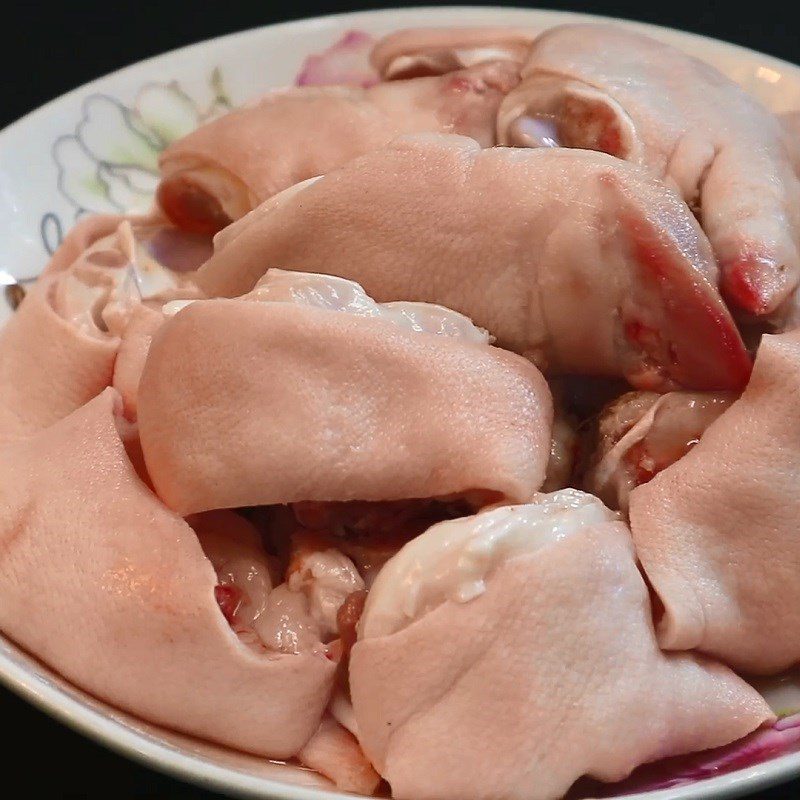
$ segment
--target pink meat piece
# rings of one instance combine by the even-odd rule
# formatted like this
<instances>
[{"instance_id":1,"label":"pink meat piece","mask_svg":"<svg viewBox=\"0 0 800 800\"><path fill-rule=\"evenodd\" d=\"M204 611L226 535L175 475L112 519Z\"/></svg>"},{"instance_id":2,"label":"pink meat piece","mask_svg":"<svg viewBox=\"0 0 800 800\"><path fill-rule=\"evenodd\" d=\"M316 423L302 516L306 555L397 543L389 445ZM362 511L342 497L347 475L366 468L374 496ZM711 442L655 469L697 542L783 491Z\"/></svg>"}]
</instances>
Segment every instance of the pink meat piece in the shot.
<instances>
[{"instance_id":1,"label":"pink meat piece","mask_svg":"<svg viewBox=\"0 0 800 800\"><path fill-rule=\"evenodd\" d=\"M699 649L749 673L776 673L800 661L800 584L797 579L800 557L796 534L800 503L795 481L800 467L800 412L796 400L800 385L800 332L763 337L750 383L742 396L707 429L699 443L684 457L630 494L630 512L633 534L641 564L665 608L657 629L662 647L671 650Z\"/></svg>"},{"instance_id":2,"label":"pink meat piece","mask_svg":"<svg viewBox=\"0 0 800 800\"><path fill-rule=\"evenodd\" d=\"M214 255L198 272L197 281L208 295L237 295L249 290L269 267L334 274L358 281L376 301L411 300L438 303L463 313L497 337L499 345L529 357L546 372L624 376L637 387L663 390L677 385L701 389L742 388L751 366L738 332L716 288L717 270L709 243L680 197L644 171L604 154L591 151L495 148L484 150L466 137L427 135L397 139L386 148L361 157L274 206L263 206L238 223L235 234L222 236Z\"/></svg>"},{"instance_id":3,"label":"pink meat piece","mask_svg":"<svg viewBox=\"0 0 800 800\"><path fill-rule=\"evenodd\" d=\"M0 442L24 437L48 426L71 413L96 395L111 383L118 342L115 337L98 338L74 326L57 312L53 304L53 292L60 278L59 268L49 269L49 276L42 279L28 294L13 316L0 331Z\"/></svg>"},{"instance_id":4,"label":"pink meat piece","mask_svg":"<svg viewBox=\"0 0 800 800\"><path fill-rule=\"evenodd\" d=\"M7 445L0 452L4 500L0 509L0 627L9 637L70 680L101 699L149 721L259 755L283 759L296 753L316 730L332 686L335 664L319 655L257 655L243 646L226 622L213 596L217 578L190 526L162 505L138 478L127 457L114 421L122 403L114 390L109 389L70 416L24 442Z\"/></svg>"},{"instance_id":5,"label":"pink meat piece","mask_svg":"<svg viewBox=\"0 0 800 800\"><path fill-rule=\"evenodd\" d=\"M330 85L343 85L367 88L379 82L379 76L370 63L369 56L375 41L371 35L362 31L352 30L346 33L331 46L321 53L312 55L306 58L296 79L296 85L301 86Z\"/></svg>"},{"instance_id":6,"label":"pink meat piece","mask_svg":"<svg viewBox=\"0 0 800 800\"><path fill-rule=\"evenodd\" d=\"M303 180L327 173L357 156L382 146L399 134L431 131L454 132L472 136L487 146L494 143L495 115L504 94L518 82L518 70L504 63L493 63L439 77L380 84L367 89L348 87L304 87L274 91L203 126L166 149L160 159L162 179L158 192L158 202L175 224L188 229L217 231L275 194Z\"/></svg>"},{"instance_id":7,"label":"pink meat piece","mask_svg":"<svg viewBox=\"0 0 800 800\"><path fill-rule=\"evenodd\" d=\"M488 574L482 595L462 603L449 598L394 633L364 638L363 627L350 656L350 685L361 745L398 800L496 800L559 800L583 774L604 781L621 780L642 762L725 744L774 719L762 697L722 665L688 654L666 655L659 650L653 629L647 588L637 569L629 532L623 522L605 521L560 534L534 552L510 557Z\"/></svg>"},{"instance_id":8,"label":"pink meat piece","mask_svg":"<svg viewBox=\"0 0 800 800\"><path fill-rule=\"evenodd\" d=\"M113 233L125 218L121 215L97 214L81 218L69 231L63 241L54 253L42 273L44 277L61 271L72 265L81 254L96 241Z\"/></svg>"},{"instance_id":9,"label":"pink meat piece","mask_svg":"<svg viewBox=\"0 0 800 800\"><path fill-rule=\"evenodd\" d=\"M377 42L371 52L370 61L384 80L401 79L443 74L490 61L508 61L521 66L527 58L528 53L537 33L531 28L501 27L461 27L405 29L390 34Z\"/></svg>"},{"instance_id":10,"label":"pink meat piece","mask_svg":"<svg viewBox=\"0 0 800 800\"><path fill-rule=\"evenodd\" d=\"M800 278L800 182L792 169L781 125L775 117L734 83L708 64L638 32L617 26L577 24L553 28L537 39L524 66L520 86L506 97L497 121L500 142L531 146L558 145L601 150L644 166L677 187L686 202L695 207L722 269L722 287L729 301L745 314L775 314L779 319Z\"/></svg>"},{"instance_id":11,"label":"pink meat piece","mask_svg":"<svg viewBox=\"0 0 800 800\"><path fill-rule=\"evenodd\" d=\"M527 499L541 485L549 453L552 408L548 387L536 369L522 358L493 347L402 329L388 321L280 302L268 303L220 299L195 302L166 323L154 337L140 385L138 411L141 440L148 469L160 497L181 515L207 509L303 501L378 500L425 498L483 488L513 499Z\"/></svg>"},{"instance_id":12,"label":"pink meat piece","mask_svg":"<svg viewBox=\"0 0 800 800\"><path fill-rule=\"evenodd\" d=\"M114 365L112 385L120 394L123 400L125 417L134 421L137 416L137 401L139 384L153 336L165 320L161 312L140 304L133 312L123 332Z\"/></svg>"},{"instance_id":13,"label":"pink meat piece","mask_svg":"<svg viewBox=\"0 0 800 800\"><path fill-rule=\"evenodd\" d=\"M304 765L320 773L334 782L339 790L369 796L374 793L380 781L380 777L371 766L354 736L337 722L331 715L326 713L321 722L319 728L299 752L297 758Z\"/></svg>"},{"instance_id":14,"label":"pink meat piece","mask_svg":"<svg viewBox=\"0 0 800 800\"><path fill-rule=\"evenodd\" d=\"M32 287L12 318L0 331L0 442L20 438L48 426L84 404L110 383L116 348L114 341L101 341L78 330L56 311L53 294L58 276L74 263L83 251L98 239L113 233L123 218L117 215L93 215L83 219L70 231L45 268L38 283Z\"/></svg>"},{"instance_id":15,"label":"pink meat piece","mask_svg":"<svg viewBox=\"0 0 800 800\"><path fill-rule=\"evenodd\" d=\"M0 335L0 441L18 438L41 429L71 413L111 384L121 335L131 315L148 302L159 307L167 299L198 296L199 292L186 273L196 268L210 250L210 241L184 234L154 216L127 218L109 215L86 218L67 237ZM128 404L132 400L134 370L125 364L132 354L129 345L119 371Z\"/></svg>"}]
</instances>

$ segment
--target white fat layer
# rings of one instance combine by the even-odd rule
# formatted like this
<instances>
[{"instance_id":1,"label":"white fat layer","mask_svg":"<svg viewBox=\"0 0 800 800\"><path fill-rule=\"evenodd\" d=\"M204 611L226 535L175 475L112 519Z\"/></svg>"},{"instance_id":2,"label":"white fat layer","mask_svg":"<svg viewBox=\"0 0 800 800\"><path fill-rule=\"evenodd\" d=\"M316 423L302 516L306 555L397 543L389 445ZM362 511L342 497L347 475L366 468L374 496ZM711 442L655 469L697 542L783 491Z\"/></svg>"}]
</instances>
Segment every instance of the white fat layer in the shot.
<instances>
[{"instance_id":1,"label":"white fat layer","mask_svg":"<svg viewBox=\"0 0 800 800\"><path fill-rule=\"evenodd\" d=\"M336 549L310 550L302 555L284 582L274 586L275 561L266 553L257 534L231 530L207 529L198 524L196 532L204 552L214 568L220 585L239 589L241 596L235 609L232 627L243 642L257 651L261 649L285 653L324 652L323 642L330 641L338 636L337 614L348 595L365 587L364 582L352 561Z\"/></svg>"},{"instance_id":2,"label":"white fat layer","mask_svg":"<svg viewBox=\"0 0 800 800\"><path fill-rule=\"evenodd\" d=\"M487 331L473 324L468 317L440 305L417 302L400 302L376 303L357 282L330 275L273 269L268 270L251 291L239 299L251 302L272 302L293 303L332 311L385 320L407 330L454 338L478 344L490 344L492 339ZM168 316L173 316L192 303L192 300L174 300L163 305L162 312Z\"/></svg>"},{"instance_id":3,"label":"white fat layer","mask_svg":"<svg viewBox=\"0 0 800 800\"><path fill-rule=\"evenodd\" d=\"M255 622L265 610L268 597L272 587L269 569L265 563L249 558L245 555L232 557L216 570L220 584L236 586L244 592L244 598L237 613L238 617L245 626L253 627Z\"/></svg>"},{"instance_id":4,"label":"white fat layer","mask_svg":"<svg viewBox=\"0 0 800 800\"><path fill-rule=\"evenodd\" d=\"M565 489L554 493L541 495L531 504L491 508L471 517L438 523L403 547L382 569L372 586L358 628L359 640L389 635L401 630L447 601L466 603L485 592L487 577L502 564L518 556L534 553L544 547L573 535L585 527L619 519L617 515L608 509L594 496L572 489Z\"/></svg>"},{"instance_id":5,"label":"white fat layer","mask_svg":"<svg viewBox=\"0 0 800 800\"><path fill-rule=\"evenodd\" d=\"M258 301L291 302L361 316L380 318L406 329L486 344L490 341L488 332L476 326L468 317L439 305L415 302L376 303L358 283L340 277L321 274L269 269L246 298Z\"/></svg>"},{"instance_id":6,"label":"white fat layer","mask_svg":"<svg viewBox=\"0 0 800 800\"><path fill-rule=\"evenodd\" d=\"M510 58L513 50L501 47L496 47L487 46L483 47L459 48L454 50L455 56L464 67L468 67L495 60L506 60Z\"/></svg>"},{"instance_id":7,"label":"white fat layer","mask_svg":"<svg viewBox=\"0 0 800 800\"><path fill-rule=\"evenodd\" d=\"M304 593L293 591L285 583L278 586L269 594L264 610L254 622L254 629L265 646L270 650L293 654L308 652L315 652L321 649L321 632L310 612L308 599Z\"/></svg>"},{"instance_id":8,"label":"white fat layer","mask_svg":"<svg viewBox=\"0 0 800 800\"><path fill-rule=\"evenodd\" d=\"M420 50L420 52L400 55L393 59L387 66L384 71L385 76L390 79L408 72L422 66L428 68L432 74L444 73L474 66L491 61L502 61L514 58L514 48L492 47L469 47L449 49L444 45L437 49Z\"/></svg>"},{"instance_id":9,"label":"white fat layer","mask_svg":"<svg viewBox=\"0 0 800 800\"><path fill-rule=\"evenodd\" d=\"M221 585L234 587L242 592L242 600L236 612L237 620L242 626L253 627L266 608L269 595L273 587L269 558L255 535L249 536L241 534L238 530L210 531L201 528L197 530L197 535L206 556L214 568Z\"/></svg>"},{"instance_id":10,"label":"white fat layer","mask_svg":"<svg viewBox=\"0 0 800 800\"><path fill-rule=\"evenodd\" d=\"M365 588L365 584L352 561L338 550L331 549L314 551L304 557L299 568L288 577L287 584L292 591L305 593L308 600L308 610L317 625L322 636L331 640L338 632L337 613L349 594Z\"/></svg>"}]
</instances>

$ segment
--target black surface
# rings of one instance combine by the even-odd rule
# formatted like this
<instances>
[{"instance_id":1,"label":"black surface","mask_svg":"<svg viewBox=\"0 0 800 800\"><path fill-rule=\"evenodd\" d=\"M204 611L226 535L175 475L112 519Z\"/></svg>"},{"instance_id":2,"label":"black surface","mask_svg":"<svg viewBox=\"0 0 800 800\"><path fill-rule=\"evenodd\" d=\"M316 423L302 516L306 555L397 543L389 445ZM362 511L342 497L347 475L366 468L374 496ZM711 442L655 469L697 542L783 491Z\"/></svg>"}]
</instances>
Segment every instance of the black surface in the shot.
<instances>
[{"instance_id":1,"label":"black surface","mask_svg":"<svg viewBox=\"0 0 800 800\"><path fill-rule=\"evenodd\" d=\"M287 19L354 9L386 6L392 3L328 4L297 2L290 4L230 2L207 4L170 1L138 3L103 2L31 3L4 6L0 68L0 127L62 93L96 77L149 56L217 35ZM82 738L0 688L0 725L4 731L2 757L4 768L0 796L11 796L7 788L16 787L14 794L25 797L112 798L170 797L199 799L216 797L144 769ZM572 0L565 2L550 0L545 7L583 11L632 18L684 29L735 42L793 61L800 61L800 33L787 0L762 0L756 4L675 0L641 4L640 0ZM764 800L799 800L800 782L758 794ZM40 769L32 766L31 759L42 764Z\"/></svg>"}]
</instances>

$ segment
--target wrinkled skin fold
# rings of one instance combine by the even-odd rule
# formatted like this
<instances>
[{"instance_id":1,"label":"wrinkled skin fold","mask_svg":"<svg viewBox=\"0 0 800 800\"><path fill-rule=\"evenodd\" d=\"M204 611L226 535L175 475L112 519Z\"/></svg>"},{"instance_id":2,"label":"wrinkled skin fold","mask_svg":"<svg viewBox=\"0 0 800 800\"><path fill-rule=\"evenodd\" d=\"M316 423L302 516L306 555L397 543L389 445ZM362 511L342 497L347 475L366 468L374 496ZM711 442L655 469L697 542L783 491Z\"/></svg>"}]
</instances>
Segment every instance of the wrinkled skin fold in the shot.
<instances>
[{"instance_id":1,"label":"wrinkled skin fold","mask_svg":"<svg viewBox=\"0 0 800 800\"><path fill-rule=\"evenodd\" d=\"M715 287L716 267L709 243L679 197L641 170L604 154L570 150L482 149L465 137L430 135L399 139L386 148L361 157L298 192L276 208L262 207L237 224L235 234L222 237L213 257L198 271L197 280L208 295L236 295L249 290L269 267L334 274L358 281L375 300L412 300L437 303L459 311L495 336L499 345L530 357L545 372L623 376L640 388L663 390L677 385L705 389L741 388L749 377L750 362L734 324Z\"/></svg>"},{"instance_id":2,"label":"wrinkled skin fold","mask_svg":"<svg viewBox=\"0 0 800 800\"><path fill-rule=\"evenodd\" d=\"M631 493L630 512L634 539L643 568L665 608L658 630L661 646L671 650L700 649L747 673L777 673L800 661L800 587L797 580L800 553L796 532L800 509L795 481L800 465L800 419L796 399L800 384L800 333L764 336L751 379L743 395L708 428L692 452Z\"/></svg>"},{"instance_id":3,"label":"wrinkled skin fold","mask_svg":"<svg viewBox=\"0 0 800 800\"><path fill-rule=\"evenodd\" d=\"M140 480L127 456L114 420L122 405L114 389L108 389L73 414L26 441L6 445L0 451L3 496L0 505L0 628L13 640L73 682L103 700L157 724L263 756L285 759L298 751L317 728L334 680L335 663L319 655L255 655L238 642L213 598L217 578L192 529L160 502Z\"/></svg>"}]
</instances>

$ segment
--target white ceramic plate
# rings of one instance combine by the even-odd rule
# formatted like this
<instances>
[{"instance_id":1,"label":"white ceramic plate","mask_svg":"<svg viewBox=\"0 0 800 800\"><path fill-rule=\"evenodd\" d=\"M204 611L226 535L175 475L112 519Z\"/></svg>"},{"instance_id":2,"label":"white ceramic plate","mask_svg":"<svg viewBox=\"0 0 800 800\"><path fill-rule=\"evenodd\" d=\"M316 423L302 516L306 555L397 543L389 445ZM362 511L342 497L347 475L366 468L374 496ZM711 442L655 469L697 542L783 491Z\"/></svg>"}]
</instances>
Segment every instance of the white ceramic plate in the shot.
<instances>
[{"instance_id":1,"label":"white ceramic plate","mask_svg":"<svg viewBox=\"0 0 800 800\"><path fill-rule=\"evenodd\" d=\"M92 82L47 104L0 133L0 283L4 271L20 279L36 276L68 227L83 213L147 205L156 181L155 167L159 150L170 140L192 129L220 105L237 104L270 88L293 83L306 56L325 49L350 29L379 34L410 26L517 24L541 29L590 16L535 10L451 7L375 11L304 20L223 37L153 58ZM78 691L0 636L0 680L23 697L65 723L131 758L191 781L232 794L291 800L331 800L347 796L333 791L327 781L308 771L237 753L152 727L105 705ZM627 23L713 63L777 112L800 109L800 67L740 47L694 35L637 23ZM628 796L637 800L679 800L732 797L800 776L800 752L690 786ZM776 708L800 707L800 681L785 678L764 690ZM11 311L0 299L0 323Z\"/></svg>"}]
</instances>

